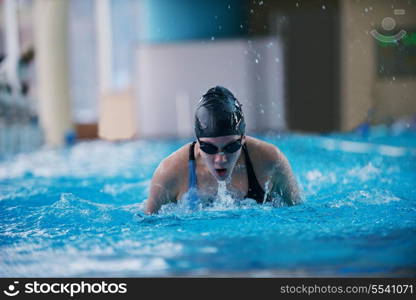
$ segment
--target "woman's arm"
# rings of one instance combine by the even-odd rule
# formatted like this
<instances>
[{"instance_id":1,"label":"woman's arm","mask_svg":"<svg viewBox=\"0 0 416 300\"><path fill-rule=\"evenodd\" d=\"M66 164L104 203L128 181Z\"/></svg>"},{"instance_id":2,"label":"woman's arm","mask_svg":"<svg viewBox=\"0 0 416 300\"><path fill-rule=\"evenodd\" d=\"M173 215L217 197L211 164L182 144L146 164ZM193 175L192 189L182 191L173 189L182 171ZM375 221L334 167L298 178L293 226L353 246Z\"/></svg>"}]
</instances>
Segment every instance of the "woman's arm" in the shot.
<instances>
[{"instance_id":1,"label":"woman's arm","mask_svg":"<svg viewBox=\"0 0 416 300\"><path fill-rule=\"evenodd\" d=\"M270 196L273 198L282 197L286 205L295 205L299 204L303 202L302 198L297 181L293 173L289 163L286 157L278 149L275 161L272 165L273 166L271 182L272 184L270 192Z\"/></svg>"},{"instance_id":2,"label":"woman's arm","mask_svg":"<svg viewBox=\"0 0 416 300\"><path fill-rule=\"evenodd\" d=\"M169 162L163 161L158 167L155 172L152 179L150 189L149 196L146 203L146 207L145 212L149 214L157 213L162 205L173 201L176 199L178 187L177 182L177 177L173 169L169 167Z\"/></svg>"}]
</instances>

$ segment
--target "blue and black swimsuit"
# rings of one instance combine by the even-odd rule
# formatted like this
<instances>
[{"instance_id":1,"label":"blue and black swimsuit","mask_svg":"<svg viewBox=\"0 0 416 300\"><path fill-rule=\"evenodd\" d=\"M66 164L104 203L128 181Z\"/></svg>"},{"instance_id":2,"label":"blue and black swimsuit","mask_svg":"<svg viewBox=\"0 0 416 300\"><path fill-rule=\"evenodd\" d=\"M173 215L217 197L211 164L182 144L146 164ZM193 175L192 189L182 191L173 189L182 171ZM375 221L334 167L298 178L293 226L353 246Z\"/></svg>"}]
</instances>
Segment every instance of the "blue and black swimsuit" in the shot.
<instances>
[{"instance_id":1,"label":"blue and black swimsuit","mask_svg":"<svg viewBox=\"0 0 416 300\"><path fill-rule=\"evenodd\" d=\"M247 149L246 144L243 144L242 148L245 156L247 173L248 181L248 194L244 197L256 200L256 202L260 204L264 202L265 193L258 181L255 174ZM189 190L188 188L190 200L195 203L198 199L197 198L197 183L196 166L194 152L194 148L196 143L195 141L190 145L189 154Z\"/></svg>"}]
</instances>

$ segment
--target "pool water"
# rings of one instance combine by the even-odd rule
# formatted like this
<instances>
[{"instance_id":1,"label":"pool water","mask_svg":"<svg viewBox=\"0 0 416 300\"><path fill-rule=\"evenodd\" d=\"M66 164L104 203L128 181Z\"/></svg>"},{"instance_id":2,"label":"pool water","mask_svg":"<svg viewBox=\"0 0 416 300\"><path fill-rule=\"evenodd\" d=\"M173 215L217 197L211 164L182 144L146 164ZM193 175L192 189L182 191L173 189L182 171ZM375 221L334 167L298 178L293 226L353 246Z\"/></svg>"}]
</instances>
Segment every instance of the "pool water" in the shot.
<instances>
[{"instance_id":1,"label":"pool water","mask_svg":"<svg viewBox=\"0 0 416 300\"><path fill-rule=\"evenodd\" d=\"M375 130L363 136L354 133L323 135L289 134L260 136L265 140L278 146L288 158L301 187L305 200L303 204L292 207L274 207L270 205L259 205L250 200L237 204L217 198L215 206L193 212L183 206L172 204L164 206L160 214L149 216L142 213L152 174L159 162L188 140L138 141L115 143L100 141L81 142L66 149L44 149L32 153L18 155L0 164L0 277L37 276L42 277L121 276L253 276L258 277L283 276L414 276L416 272L416 132L411 130L392 134L387 130Z\"/></svg>"}]
</instances>

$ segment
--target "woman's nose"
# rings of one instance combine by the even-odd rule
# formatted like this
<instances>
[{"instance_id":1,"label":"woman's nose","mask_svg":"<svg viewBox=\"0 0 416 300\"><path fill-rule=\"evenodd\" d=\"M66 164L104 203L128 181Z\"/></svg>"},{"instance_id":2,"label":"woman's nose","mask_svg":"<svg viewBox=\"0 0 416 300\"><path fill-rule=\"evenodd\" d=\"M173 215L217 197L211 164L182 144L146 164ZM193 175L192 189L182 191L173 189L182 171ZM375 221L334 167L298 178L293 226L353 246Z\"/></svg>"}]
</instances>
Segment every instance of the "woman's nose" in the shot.
<instances>
[{"instance_id":1,"label":"woman's nose","mask_svg":"<svg viewBox=\"0 0 416 300\"><path fill-rule=\"evenodd\" d=\"M215 155L215 162L225 162L227 161L226 156L224 152L220 152L216 154Z\"/></svg>"}]
</instances>

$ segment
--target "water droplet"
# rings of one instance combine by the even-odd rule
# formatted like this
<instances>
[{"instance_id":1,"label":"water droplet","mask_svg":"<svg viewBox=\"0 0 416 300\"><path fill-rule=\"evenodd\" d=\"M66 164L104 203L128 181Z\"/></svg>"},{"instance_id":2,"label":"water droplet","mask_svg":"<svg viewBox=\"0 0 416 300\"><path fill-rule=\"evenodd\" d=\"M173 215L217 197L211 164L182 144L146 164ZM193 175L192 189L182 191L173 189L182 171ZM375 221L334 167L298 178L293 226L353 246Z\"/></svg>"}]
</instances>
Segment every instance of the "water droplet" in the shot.
<instances>
[{"instance_id":1,"label":"water droplet","mask_svg":"<svg viewBox=\"0 0 416 300\"><path fill-rule=\"evenodd\" d=\"M251 8L250 13L253 14L254 12L253 8L252 10Z\"/></svg>"},{"instance_id":2,"label":"water droplet","mask_svg":"<svg viewBox=\"0 0 416 300\"><path fill-rule=\"evenodd\" d=\"M393 82L395 80L395 76L393 76L392 78Z\"/></svg>"},{"instance_id":3,"label":"water droplet","mask_svg":"<svg viewBox=\"0 0 416 300\"><path fill-rule=\"evenodd\" d=\"M325 10L326 8L326 6L324 5L322 5L322 9Z\"/></svg>"},{"instance_id":4,"label":"water droplet","mask_svg":"<svg viewBox=\"0 0 416 300\"><path fill-rule=\"evenodd\" d=\"M299 3L297 1L296 3L296 7L299 7Z\"/></svg>"},{"instance_id":5,"label":"water droplet","mask_svg":"<svg viewBox=\"0 0 416 300\"><path fill-rule=\"evenodd\" d=\"M212 35L211 40L215 40L215 37L213 36Z\"/></svg>"},{"instance_id":6,"label":"water droplet","mask_svg":"<svg viewBox=\"0 0 416 300\"><path fill-rule=\"evenodd\" d=\"M261 109L260 112L262 114L264 114L264 109Z\"/></svg>"},{"instance_id":7,"label":"water droplet","mask_svg":"<svg viewBox=\"0 0 416 300\"><path fill-rule=\"evenodd\" d=\"M256 57L255 62L257 65L259 62L259 61Z\"/></svg>"},{"instance_id":8,"label":"water droplet","mask_svg":"<svg viewBox=\"0 0 416 300\"><path fill-rule=\"evenodd\" d=\"M263 5L263 1L260 1L259 4L260 6Z\"/></svg>"},{"instance_id":9,"label":"water droplet","mask_svg":"<svg viewBox=\"0 0 416 300\"><path fill-rule=\"evenodd\" d=\"M367 13L369 11L368 8L366 8L363 10Z\"/></svg>"},{"instance_id":10,"label":"water droplet","mask_svg":"<svg viewBox=\"0 0 416 300\"><path fill-rule=\"evenodd\" d=\"M240 24L240 28L243 28L243 24Z\"/></svg>"},{"instance_id":11,"label":"water droplet","mask_svg":"<svg viewBox=\"0 0 416 300\"><path fill-rule=\"evenodd\" d=\"M231 5L229 3L228 5L228 9L230 10L231 9Z\"/></svg>"}]
</instances>

